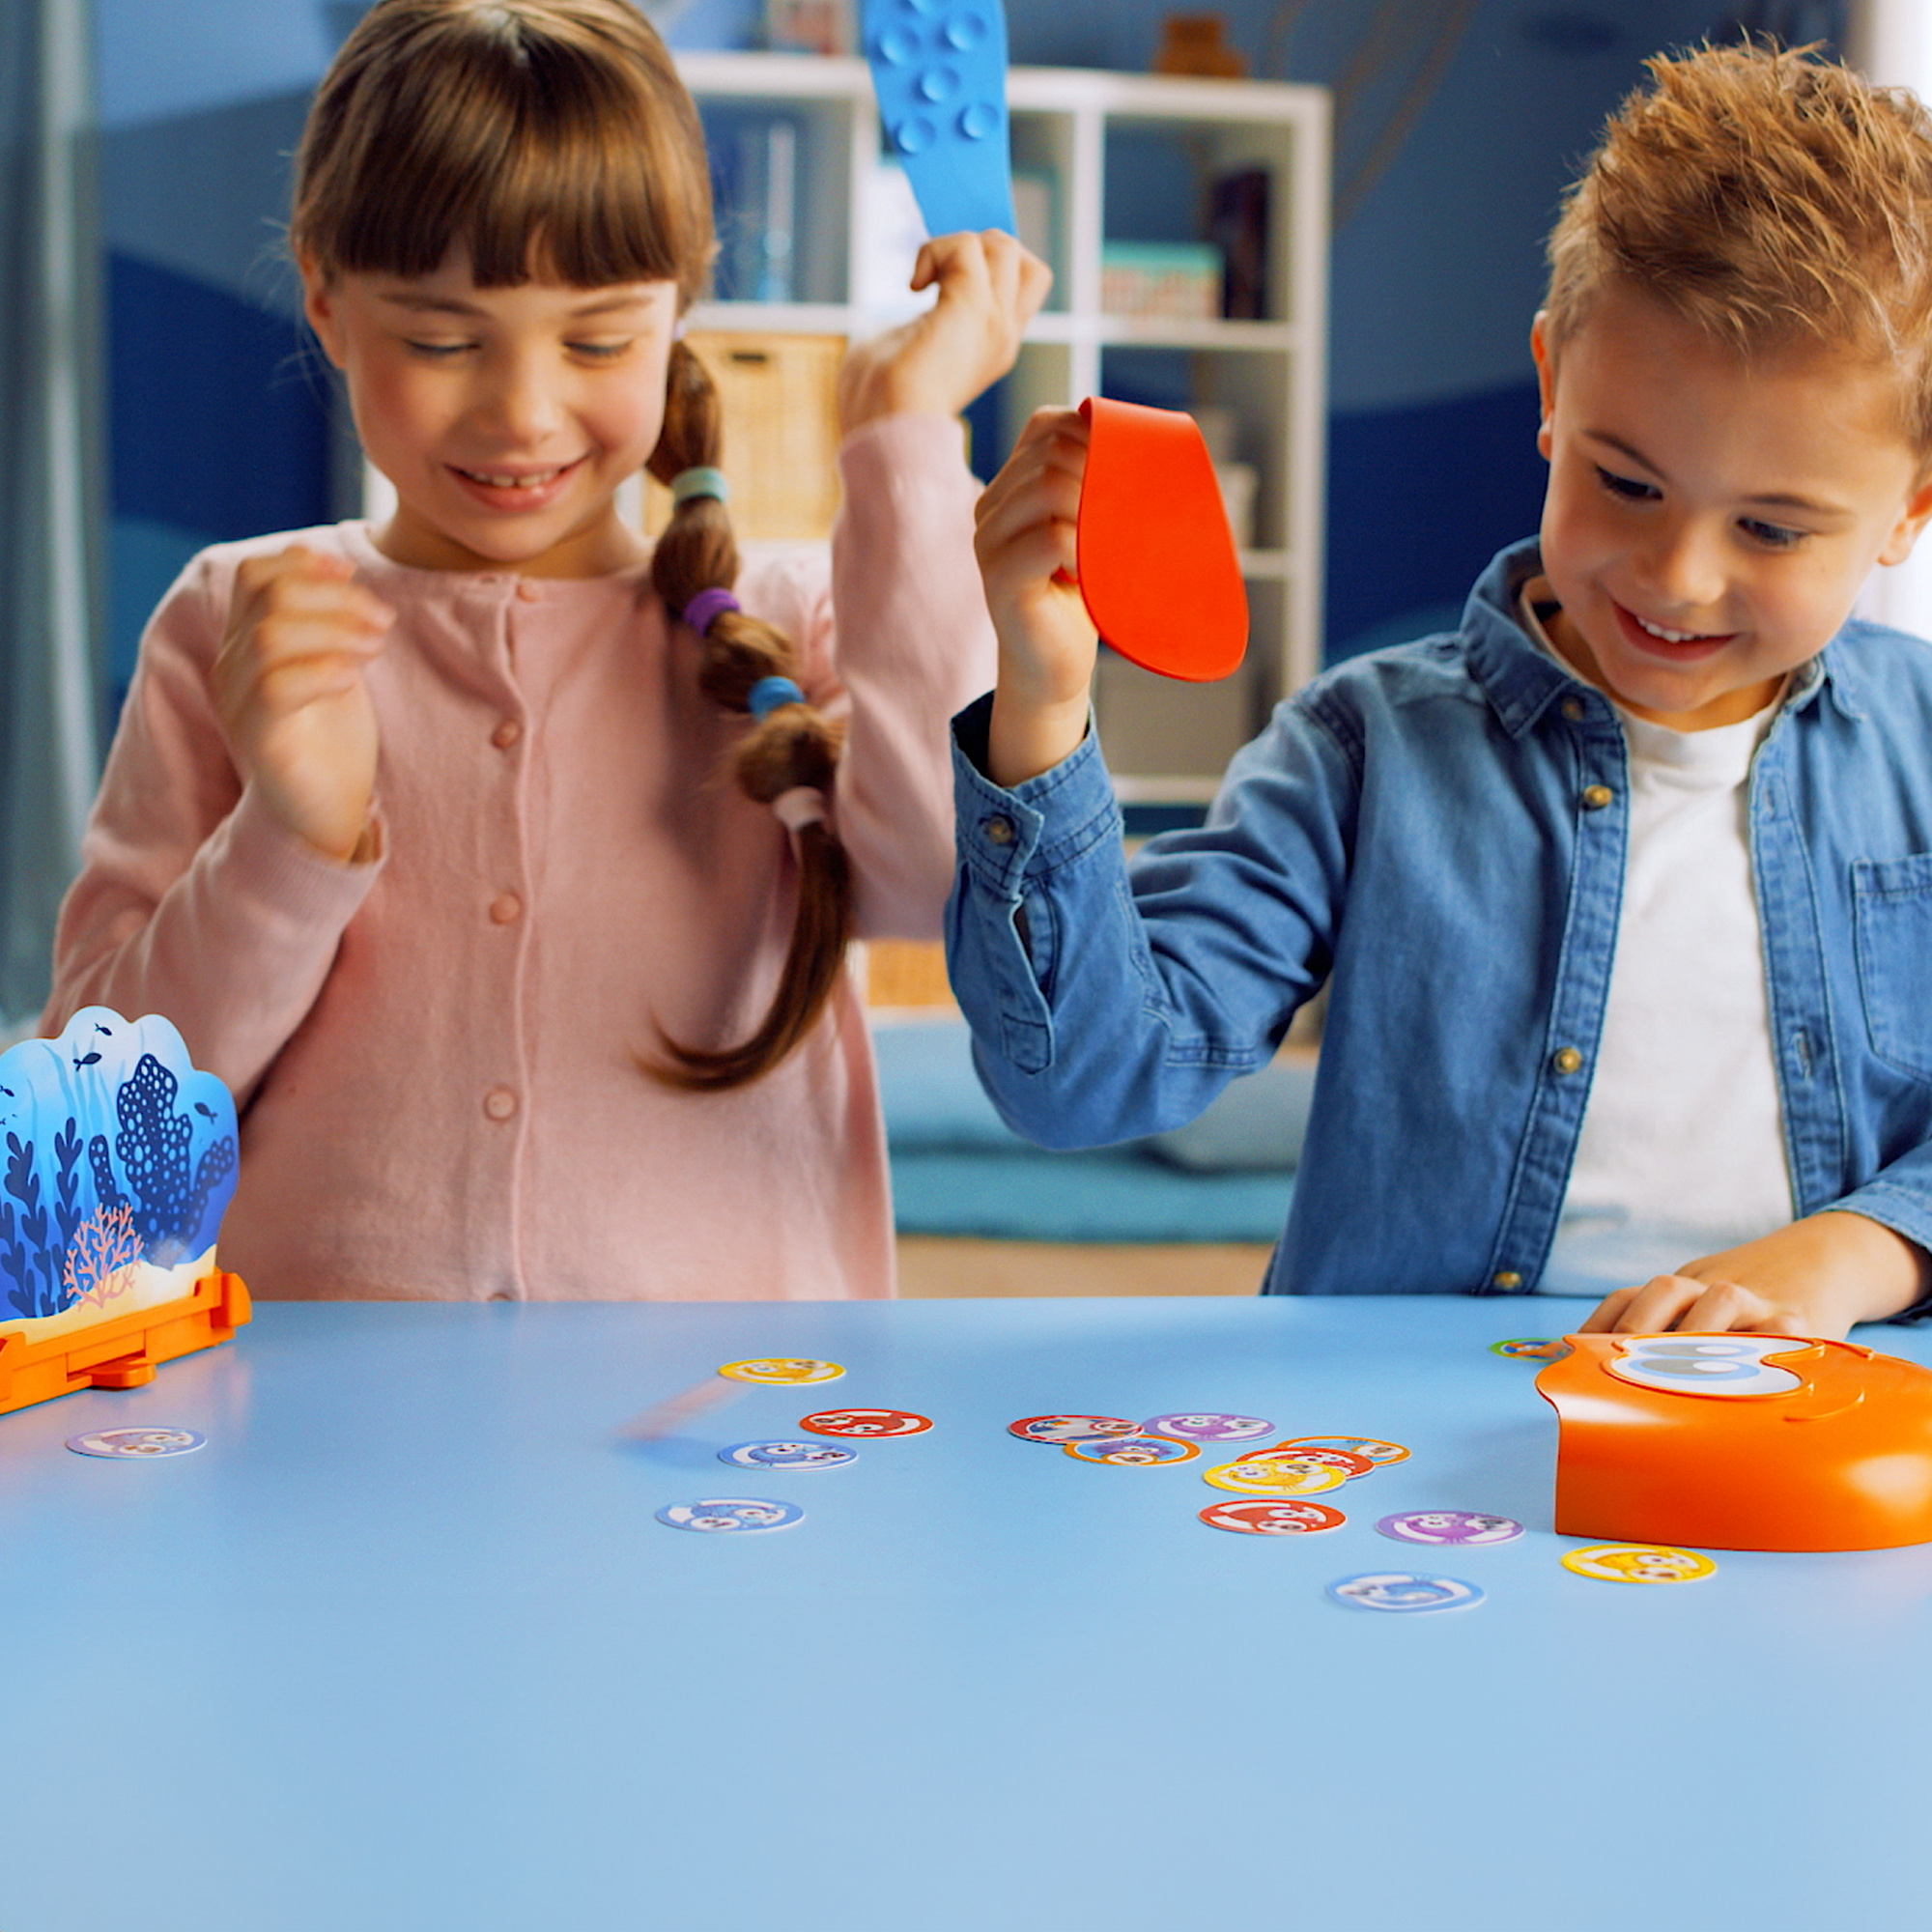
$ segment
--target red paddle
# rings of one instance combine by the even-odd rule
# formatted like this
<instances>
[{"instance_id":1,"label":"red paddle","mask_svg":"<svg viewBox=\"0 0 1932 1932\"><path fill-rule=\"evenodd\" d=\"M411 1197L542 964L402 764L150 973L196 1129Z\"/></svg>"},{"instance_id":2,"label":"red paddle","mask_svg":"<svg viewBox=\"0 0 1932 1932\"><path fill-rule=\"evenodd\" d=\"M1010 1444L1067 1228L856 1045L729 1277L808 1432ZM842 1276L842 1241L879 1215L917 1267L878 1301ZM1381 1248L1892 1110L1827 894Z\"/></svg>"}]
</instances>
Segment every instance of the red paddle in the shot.
<instances>
[{"instance_id":1,"label":"red paddle","mask_svg":"<svg viewBox=\"0 0 1932 1932\"><path fill-rule=\"evenodd\" d=\"M1195 421L1185 414L1094 396L1079 406L1091 432L1077 528L1078 587L1104 642L1137 666L1176 679L1205 683L1230 675L1242 662L1248 632L1247 601L1239 562L1211 461Z\"/></svg>"}]
</instances>

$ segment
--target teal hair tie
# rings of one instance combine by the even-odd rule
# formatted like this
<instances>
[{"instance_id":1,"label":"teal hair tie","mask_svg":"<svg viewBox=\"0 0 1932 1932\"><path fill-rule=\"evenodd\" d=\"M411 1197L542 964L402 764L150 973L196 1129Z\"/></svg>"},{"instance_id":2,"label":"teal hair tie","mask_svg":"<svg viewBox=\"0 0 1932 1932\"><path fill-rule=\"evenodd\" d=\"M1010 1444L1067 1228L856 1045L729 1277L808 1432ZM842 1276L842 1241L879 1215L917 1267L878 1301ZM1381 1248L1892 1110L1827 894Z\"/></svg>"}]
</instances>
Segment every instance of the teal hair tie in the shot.
<instances>
[{"instance_id":1,"label":"teal hair tie","mask_svg":"<svg viewBox=\"0 0 1932 1932\"><path fill-rule=\"evenodd\" d=\"M713 467L693 467L678 472L668 486L674 507L696 497L711 497L723 503L728 501L728 485L723 471Z\"/></svg>"}]
</instances>

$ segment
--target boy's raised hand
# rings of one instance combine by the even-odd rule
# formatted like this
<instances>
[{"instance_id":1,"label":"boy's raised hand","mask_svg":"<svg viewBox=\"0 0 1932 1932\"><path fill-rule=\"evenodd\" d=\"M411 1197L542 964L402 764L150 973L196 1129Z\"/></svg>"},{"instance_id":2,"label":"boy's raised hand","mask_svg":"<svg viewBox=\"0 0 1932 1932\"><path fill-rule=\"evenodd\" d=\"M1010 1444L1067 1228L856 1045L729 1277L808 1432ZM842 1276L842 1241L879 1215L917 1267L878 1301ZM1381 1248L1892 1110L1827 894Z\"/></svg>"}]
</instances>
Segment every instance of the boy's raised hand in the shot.
<instances>
[{"instance_id":1,"label":"boy's raised hand","mask_svg":"<svg viewBox=\"0 0 1932 1932\"><path fill-rule=\"evenodd\" d=\"M937 286L937 301L919 316L850 351L838 374L838 400L840 427L848 433L873 418L899 412L954 416L1013 366L1024 331L1052 287L1052 271L1011 236L994 230L946 236L925 242L917 258L910 286L915 292Z\"/></svg>"},{"instance_id":2,"label":"boy's raised hand","mask_svg":"<svg viewBox=\"0 0 1932 1932\"><path fill-rule=\"evenodd\" d=\"M250 557L238 568L227 626L211 673L216 709L241 777L284 828L328 857L347 862L355 855L367 825L375 782L379 732L363 671L383 648L395 613L355 580L348 562L296 546L271 556Z\"/></svg>"},{"instance_id":3,"label":"boy's raised hand","mask_svg":"<svg viewBox=\"0 0 1932 1932\"><path fill-rule=\"evenodd\" d=\"M1077 411L1041 409L1029 419L1008 462L983 492L977 509L975 545L999 646L998 678L992 703L987 775L998 784L1013 786L1059 764L1079 746L1086 734L1090 689L1098 649L1095 631L1077 583L1077 523L1088 444L1088 425Z\"/></svg>"},{"instance_id":4,"label":"boy's raised hand","mask_svg":"<svg viewBox=\"0 0 1932 1932\"><path fill-rule=\"evenodd\" d=\"M1582 1325L1582 1332L1654 1333L1676 1329L1690 1332L1743 1331L1841 1341L1855 1322L1896 1315L1924 1295L1932 1279L1925 1251L1882 1224L1852 1211L1829 1210L1799 1220L1757 1240L1685 1264L1679 1271L1608 1295Z\"/></svg>"}]
</instances>

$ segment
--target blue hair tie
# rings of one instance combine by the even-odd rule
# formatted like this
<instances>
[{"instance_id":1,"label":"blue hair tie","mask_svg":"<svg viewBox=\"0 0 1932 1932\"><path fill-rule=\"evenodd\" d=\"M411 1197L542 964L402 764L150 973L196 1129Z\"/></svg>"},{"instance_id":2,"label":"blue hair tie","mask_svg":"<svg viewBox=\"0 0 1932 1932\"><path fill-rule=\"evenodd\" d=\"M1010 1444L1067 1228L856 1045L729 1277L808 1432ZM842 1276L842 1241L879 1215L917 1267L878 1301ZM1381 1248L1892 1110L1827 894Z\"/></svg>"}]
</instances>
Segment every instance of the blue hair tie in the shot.
<instances>
[{"instance_id":1,"label":"blue hair tie","mask_svg":"<svg viewBox=\"0 0 1932 1932\"><path fill-rule=\"evenodd\" d=\"M775 675L762 678L753 684L747 696L747 708L754 720L761 721L774 710L789 704L804 704L805 696L800 686L788 677Z\"/></svg>"}]
</instances>

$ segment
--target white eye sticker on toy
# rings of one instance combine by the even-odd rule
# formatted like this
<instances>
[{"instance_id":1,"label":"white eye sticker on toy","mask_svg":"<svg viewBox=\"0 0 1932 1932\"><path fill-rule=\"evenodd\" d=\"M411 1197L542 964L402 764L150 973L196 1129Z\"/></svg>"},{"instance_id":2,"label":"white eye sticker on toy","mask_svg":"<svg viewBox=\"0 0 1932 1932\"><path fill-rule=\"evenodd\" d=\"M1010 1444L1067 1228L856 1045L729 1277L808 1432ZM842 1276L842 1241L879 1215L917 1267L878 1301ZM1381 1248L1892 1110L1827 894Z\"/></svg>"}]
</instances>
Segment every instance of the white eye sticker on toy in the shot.
<instances>
[{"instance_id":1,"label":"white eye sticker on toy","mask_svg":"<svg viewBox=\"0 0 1932 1932\"><path fill-rule=\"evenodd\" d=\"M1605 1364L1610 1374L1630 1383L1665 1392L1713 1396L1758 1396L1789 1394L1804 1387L1802 1377L1765 1362L1766 1355L1799 1351L1810 1345L1798 1338L1748 1335L1690 1337L1666 1334L1634 1337L1619 1342L1620 1352Z\"/></svg>"}]
</instances>

